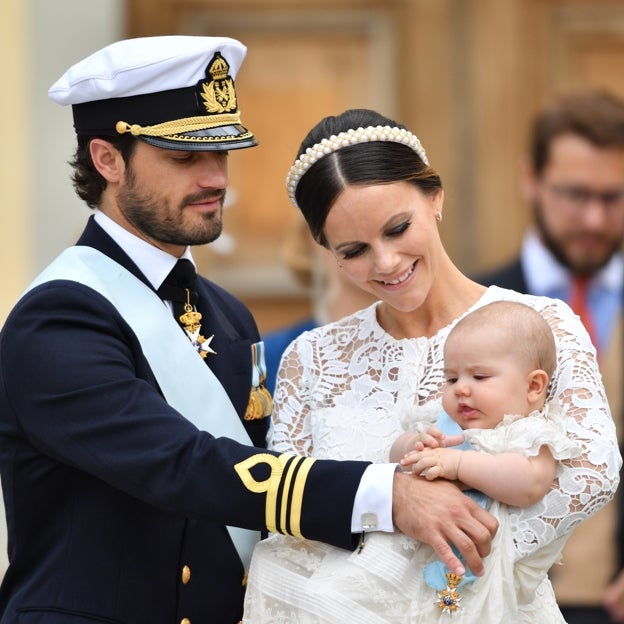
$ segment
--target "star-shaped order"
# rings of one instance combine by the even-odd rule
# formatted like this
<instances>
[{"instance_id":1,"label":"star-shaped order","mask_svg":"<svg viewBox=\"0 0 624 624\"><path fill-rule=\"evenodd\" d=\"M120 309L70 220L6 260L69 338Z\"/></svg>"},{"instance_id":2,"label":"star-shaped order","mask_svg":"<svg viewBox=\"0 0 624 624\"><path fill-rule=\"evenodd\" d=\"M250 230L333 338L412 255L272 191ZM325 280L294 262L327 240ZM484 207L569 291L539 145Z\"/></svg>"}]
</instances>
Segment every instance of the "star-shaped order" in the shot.
<instances>
[{"instance_id":1,"label":"star-shaped order","mask_svg":"<svg viewBox=\"0 0 624 624\"><path fill-rule=\"evenodd\" d=\"M442 613L454 614L460 607L460 604L462 597L456 588L461 581L462 577L449 572L446 575L448 584L446 588L438 592L438 599L435 603L440 609Z\"/></svg>"},{"instance_id":2,"label":"star-shaped order","mask_svg":"<svg viewBox=\"0 0 624 624\"><path fill-rule=\"evenodd\" d=\"M435 604L439 607L442 613L447 613L452 614L460 608L460 603L463 597L454 589L448 587L438 593L438 600Z\"/></svg>"},{"instance_id":3,"label":"star-shaped order","mask_svg":"<svg viewBox=\"0 0 624 624\"><path fill-rule=\"evenodd\" d=\"M198 329L194 332L190 332L187 330L186 332L190 339L192 344L195 348L201 357L204 358L209 354L217 354L217 352L213 350L210 344L213 338L214 338L214 334L207 338L204 338L199 332L201 331Z\"/></svg>"}]
</instances>

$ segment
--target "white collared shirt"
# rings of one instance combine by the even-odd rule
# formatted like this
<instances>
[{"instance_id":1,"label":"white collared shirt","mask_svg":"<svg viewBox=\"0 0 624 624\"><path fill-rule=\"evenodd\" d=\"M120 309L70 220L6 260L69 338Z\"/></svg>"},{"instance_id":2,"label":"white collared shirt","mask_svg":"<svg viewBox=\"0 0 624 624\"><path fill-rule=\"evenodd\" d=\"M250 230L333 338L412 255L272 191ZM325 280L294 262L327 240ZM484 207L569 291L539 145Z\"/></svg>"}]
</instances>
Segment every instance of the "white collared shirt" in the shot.
<instances>
[{"instance_id":1,"label":"white collared shirt","mask_svg":"<svg viewBox=\"0 0 624 624\"><path fill-rule=\"evenodd\" d=\"M164 280L176 264L178 258L156 247L125 229L100 210L96 209L94 217L99 226L112 238L133 261L156 290L161 286ZM187 246L181 257L188 259L195 265L189 246Z\"/></svg>"},{"instance_id":2,"label":"white collared shirt","mask_svg":"<svg viewBox=\"0 0 624 624\"><path fill-rule=\"evenodd\" d=\"M535 228L530 228L524 236L521 251L521 263L527 284L528 292L532 294L557 298L568 302L571 288L571 277L569 269L560 264L550 251L544 246ZM598 348L604 349L614 328L622 307L624 288L624 256L616 252L602 269L590 279L588 294L588 302L597 332Z\"/></svg>"}]
</instances>

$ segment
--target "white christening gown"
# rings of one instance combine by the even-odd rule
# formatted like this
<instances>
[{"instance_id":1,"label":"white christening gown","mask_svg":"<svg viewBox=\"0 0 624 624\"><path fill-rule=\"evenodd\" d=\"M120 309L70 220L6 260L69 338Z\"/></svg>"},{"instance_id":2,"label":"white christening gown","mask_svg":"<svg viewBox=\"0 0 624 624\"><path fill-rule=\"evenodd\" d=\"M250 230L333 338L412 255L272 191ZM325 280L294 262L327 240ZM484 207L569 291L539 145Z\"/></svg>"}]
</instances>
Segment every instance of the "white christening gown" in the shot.
<instances>
[{"instance_id":1,"label":"white christening gown","mask_svg":"<svg viewBox=\"0 0 624 624\"><path fill-rule=\"evenodd\" d=\"M399 533L370 533L361 552L352 552L313 541L274 534L256 546L250 570L245 601L244 624L406 624L444 622L463 624L494 622L544 624L563 622L546 574L574 526L601 508L615 494L621 458L593 347L577 316L562 302L491 287L473 308L501 299L522 301L540 311L552 327L557 345L557 367L549 394L563 409L570 448L565 452L558 442L547 441L562 457L556 484L540 502L528 508L509 508L494 501L489 508L501 522L486 562L486 575L461 590L460 610L450 614L439 610L437 592L424 581L423 567L437 560L432 548ZM442 346L454 322L430 338L394 339L378 325L375 304L338 322L307 332L295 340L284 355L278 379L271 446L278 451L312 455L319 458L352 459L386 462L392 442L409 426L405 414L419 414L418 408L439 401L443 383ZM528 451L541 441L540 434L532 431L517 444L502 428L467 436L485 451L496 452L502 448Z\"/></svg>"}]
</instances>

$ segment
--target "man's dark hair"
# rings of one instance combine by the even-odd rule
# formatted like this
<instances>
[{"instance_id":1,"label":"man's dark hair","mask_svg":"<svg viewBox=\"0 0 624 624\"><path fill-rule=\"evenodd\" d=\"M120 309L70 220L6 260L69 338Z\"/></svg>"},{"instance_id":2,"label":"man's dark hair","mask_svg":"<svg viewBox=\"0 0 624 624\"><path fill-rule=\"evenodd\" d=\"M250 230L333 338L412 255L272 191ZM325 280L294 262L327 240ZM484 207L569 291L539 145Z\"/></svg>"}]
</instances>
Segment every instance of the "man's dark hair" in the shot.
<instances>
[{"instance_id":1,"label":"man's dark hair","mask_svg":"<svg viewBox=\"0 0 624 624\"><path fill-rule=\"evenodd\" d=\"M90 208L94 209L99 206L102 194L107 184L105 178L98 172L93 163L90 153L90 141L95 138L100 138L109 142L120 152L125 163L128 164L137 142L137 138L125 134L117 136L104 136L98 137L83 135L77 135L77 147L73 158L69 163L73 168L72 181L76 192L81 199L85 201Z\"/></svg>"},{"instance_id":2,"label":"man's dark hair","mask_svg":"<svg viewBox=\"0 0 624 624\"><path fill-rule=\"evenodd\" d=\"M609 148L624 149L624 102L609 92L602 90L584 90L564 95L547 107L535 118L531 136L530 152L534 169L537 174L541 173L548 162L550 146L557 137L564 134L574 134L584 139L596 147L603 149Z\"/></svg>"}]
</instances>

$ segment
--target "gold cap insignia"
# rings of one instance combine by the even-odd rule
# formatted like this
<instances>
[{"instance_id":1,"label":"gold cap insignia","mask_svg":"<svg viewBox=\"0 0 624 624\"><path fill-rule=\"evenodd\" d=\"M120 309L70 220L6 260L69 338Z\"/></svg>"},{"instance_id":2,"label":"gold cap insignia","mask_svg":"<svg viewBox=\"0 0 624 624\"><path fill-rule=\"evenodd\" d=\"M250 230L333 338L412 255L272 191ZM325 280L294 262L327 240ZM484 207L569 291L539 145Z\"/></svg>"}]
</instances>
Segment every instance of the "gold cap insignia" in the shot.
<instances>
[{"instance_id":1,"label":"gold cap insignia","mask_svg":"<svg viewBox=\"0 0 624 624\"><path fill-rule=\"evenodd\" d=\"M198 88L201 100L208 114L218 114L236 111L237 107L237 101L233 79L229 76L229 65L226 60L222 57L220 52L215 52L213 57L206 70L206 81L200 81Z\"/></svg>"}]
</instances>

